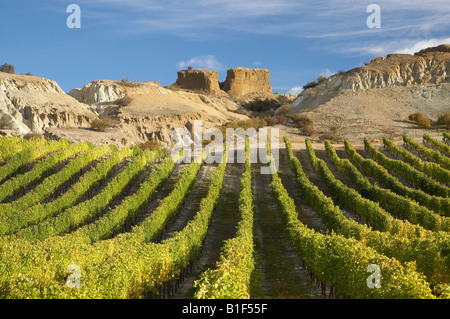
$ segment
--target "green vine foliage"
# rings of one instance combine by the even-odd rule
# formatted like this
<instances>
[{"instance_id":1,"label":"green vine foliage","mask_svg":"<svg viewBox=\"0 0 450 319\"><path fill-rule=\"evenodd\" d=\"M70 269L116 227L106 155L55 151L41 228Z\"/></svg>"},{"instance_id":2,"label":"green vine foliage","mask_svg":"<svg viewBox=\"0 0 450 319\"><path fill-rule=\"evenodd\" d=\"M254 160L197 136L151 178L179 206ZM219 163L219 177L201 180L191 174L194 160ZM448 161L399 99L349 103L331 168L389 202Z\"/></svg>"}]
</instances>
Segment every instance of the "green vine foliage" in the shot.
<instances>
[{"instance_id":1,"label":"green vine foliage","mask_svg":"<svg viewBox=\"0 0 450 319\"><path fill-rule=\"evenodd\" d=\"M249 160L249 144L247 139L246 143L244 171L240 179L241 189L241 193L239 199L240 220L237 227L237 232L235 237L226 241L223 246L220 260L214 269L209 269L202 273L200 277L195 284L196 289L195 297L198 299L249 299L252 286L252 276L255 269L253 234L253 199L251 183L251 166Z\"/></svg>"}]
</instances>

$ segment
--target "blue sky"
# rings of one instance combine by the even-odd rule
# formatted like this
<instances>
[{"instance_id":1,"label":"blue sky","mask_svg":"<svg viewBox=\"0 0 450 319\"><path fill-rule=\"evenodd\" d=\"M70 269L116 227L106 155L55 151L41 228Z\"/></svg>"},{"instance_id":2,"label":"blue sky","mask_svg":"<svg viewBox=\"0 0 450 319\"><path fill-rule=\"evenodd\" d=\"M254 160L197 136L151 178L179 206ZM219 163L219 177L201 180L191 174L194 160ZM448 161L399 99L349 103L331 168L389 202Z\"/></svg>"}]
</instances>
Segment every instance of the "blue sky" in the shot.
<instances>
[{"instance_id":1,"label":"blue sky","mask_svg":"<svg viewBox=\"0 0 450 319\"><path fill-rule=\"evenodd\" d=\"M450 42L450 0L390 0L377 1L317 0L189 0L101 0L97 1L85 0L2 0L0 4L0 64L6 62L15 66L18 73L30 73L55 80L64 91L83 86L91 81L101 79L119 80L123 78L139 81L159 81L161 85L170 85L176 81L176 72L190 65L196 68L208 68L219 72L219 80L225 80L227 69L235 67L266 68L271 72L272 88L287 90L301 86L321 75L328 75L362 65L365 61L391 53L412 53L426 47ZM71 3L81 6L81 29L69 29L65 22L70 14L66 10ZM369 29L366 22L371 13L366 11L368 4L377 4L381 10L381 28Z\"/></svg>"}]
</instances>

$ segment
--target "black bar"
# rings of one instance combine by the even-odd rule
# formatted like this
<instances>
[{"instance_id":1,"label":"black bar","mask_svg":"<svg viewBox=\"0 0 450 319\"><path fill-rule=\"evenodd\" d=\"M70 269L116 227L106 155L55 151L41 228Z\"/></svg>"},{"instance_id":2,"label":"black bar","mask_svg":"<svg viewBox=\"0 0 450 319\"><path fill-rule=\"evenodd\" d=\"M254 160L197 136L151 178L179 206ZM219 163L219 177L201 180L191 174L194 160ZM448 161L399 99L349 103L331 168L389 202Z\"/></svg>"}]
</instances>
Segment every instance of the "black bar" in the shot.
<instances>
[{"instance_id":1,"label":"black bar","mask_svg":"<svg viewBox=\"0 0 450 319\"><path fill-rule=\"evenodd\" d=\"M180 299L160 299L146 300L141 300L0 300L0 306L3 311L9 310L22 313L29 310L31 314L53 312L58 309L76 314L87 313L98 310L104 316L111 313L117 315L119 311L124 311L131 316L142 315L149 318L153 317L174 318L178 319L189 318L294 318L331 315L335 318L337 314L361 318L369 315L382 316L400 314L404 317L408 314L416 314L420 311L432 311L436 313L441 310L445 313L450 305L450 300L360 300L338 299L295 300L261 299L239 300L202 300Z\"/></svg>"}]
</instances>

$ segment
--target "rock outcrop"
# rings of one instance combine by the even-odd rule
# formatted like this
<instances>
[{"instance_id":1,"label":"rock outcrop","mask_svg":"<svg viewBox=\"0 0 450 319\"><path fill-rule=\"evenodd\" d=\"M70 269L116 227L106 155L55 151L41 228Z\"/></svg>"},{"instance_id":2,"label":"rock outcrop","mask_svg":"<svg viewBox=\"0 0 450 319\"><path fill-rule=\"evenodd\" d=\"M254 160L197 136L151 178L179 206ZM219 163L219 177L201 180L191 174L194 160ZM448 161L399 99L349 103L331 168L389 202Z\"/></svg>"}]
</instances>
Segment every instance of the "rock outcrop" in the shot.
<instances>
[{"instance_id":1,"label":"rock outcrop","mask_svg":"<svg viewBox=\"0 0 450 319\"><path fill-rule=\"evenodd\" d=\"M203 92L188 91L164 87L154 82L125 82L105 80L103 81L96 81L87 85L80 91L84 94L71 93L82 101L100 101L89 105L101 118L111 118L117 122L114 127L104 132L87 132L56 129L51 130L52 136L63 138L72 139L76 141L85 139L95 144L114 144L120 146L139 144L149 140L157 141L164 146L169 147L173 145L172 132L176 129L189 127L194 120L203 120L204 128L217 127L230 120L241 120L249 117L235 112L241 107L229 98L225 92L214 94ZM110 92L110 95L99 98L103 92ZM112 92L121 92L115 96Z\"/></svg>"},{"instance_id":2,"label":"rock outcrop","mask_svg":"<svg viewBox=\"0 0 450 319\"><path fill-rule=\"evenodd\" d=\"M390 54L385 57L375 58L364 66L353 69L347 72L343 72L320 81L316 86L304 90L292 104L287 114L296 114L301 113L311 119L318 134L326 134L340 138L347 137L359 142L365 137L372 139L380 139L384 136L391 138L401 137L403 133L412 136L421 136L424 132L408 120L409 115L420 112L435 121L444 113L450 111L450 83L449 79L450 45L444 45L438 47L425 49L413 55L405 54Z\"/></svg>"},{"instance_id":3,"label":"rock outcrop","mask_svg":"<svg viewBox=\"0 0 450 319\"><path fill-rule=\"evenodd\" d=\"M378 58L374 59L369 63L362 67L358 67L348 71L332 76L321 82L315 87L307 89L301 92L298 98L292 105L291 113L295 113L299 111L299 107L308 108L312 108L324 103L337 95L343 90L348 90L357 91L378 88L401 86L417 86L436 85L450 82L450 45L443 45L438 47L425 49L413 55L405 54L389 54L384 58Z\"/></svg>"},{"instance_id":4,"label":"rock outcrop","mask_svg":"<svg viewBox=\"0 0 450 319\"><path fill-rule=\"evenodd\" d=\"M233 97L241 97L250 94L254 93L267 94L272 94L272 90L269 77L270 77L270 72L265 69L250 69L240 67L236 68L228 69L226 79L223 86L223 90Z\"/></svg>"},{"instance_id":5,"label":"rock outcrop","mask_svg":"<svg viewBox=\"0 0 450 319\"><path fill-rule=\"evenodd\" d=\"M61 89L56 82L48 79L32 76L9 74L0 72L0 114L2 121L2 130L9 130L18 134L37 133L42 134L47 129L51 127L89 127L91 120L98 117L89 110L88 106L65 94Z\"/></svg>"},{"instance_id":6,"label":"rock outcrop","mask_svg":"<svg viewBox=\"0 0 450 319\"><path fill-rule=\"evenodd\" d=\"M205 69L196 69L194 70L186 70L178 71L178 77L176 81L173 86L178 88L199 91L207 93L216 93L221 91L219 86L218 73L214 71Z\"/></svg>"},{"instance_id":7,"label":"rock outcrop","mask_svg":"<svg viewBox=\"0 0 450 319\"><path fill-rule=\"evenodd\" d=\"M79 102L91 105L98 103L112 102L124 97L125 95L123 91L118 84L111 84L110 81L97 80L87 84L83 88L79 89L73 89L67 94L78 100Z\"/></svg>"},{"instance_id":8,"label":"rock outcrop","mask_svg":"<svg viewBox=\"0 0 450 319\"><path fill-rule=\"evenodd\" d=\"M423 53L434 52L450 52L450 45L444 44L434 47L430 47L422 50L416 53L414 54L419 56L425 54Z\"/></svg>"}]
</instances>

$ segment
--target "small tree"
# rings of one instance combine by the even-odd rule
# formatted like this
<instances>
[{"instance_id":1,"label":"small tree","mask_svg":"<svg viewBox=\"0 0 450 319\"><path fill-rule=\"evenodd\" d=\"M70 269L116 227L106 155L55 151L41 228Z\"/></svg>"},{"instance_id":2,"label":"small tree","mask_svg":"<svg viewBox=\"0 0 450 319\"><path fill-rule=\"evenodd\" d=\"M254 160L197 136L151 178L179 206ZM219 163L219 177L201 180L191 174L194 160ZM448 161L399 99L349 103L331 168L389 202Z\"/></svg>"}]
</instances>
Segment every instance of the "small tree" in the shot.
<instances>
[{"instance_id":1,"label":"small tree","mask_svg":"<svg viewBox=\"0 0 450 319\"><path fill-rule=\"evenodd\" d=\"M0 71L6 73L14 74L16 73L15 68L13 65L10 65L6 63L1 66L0 67Z\"/></svg>"}]
</instances>

